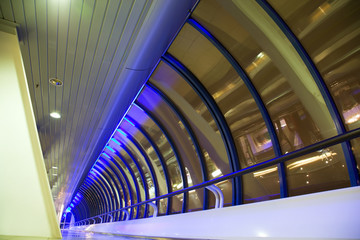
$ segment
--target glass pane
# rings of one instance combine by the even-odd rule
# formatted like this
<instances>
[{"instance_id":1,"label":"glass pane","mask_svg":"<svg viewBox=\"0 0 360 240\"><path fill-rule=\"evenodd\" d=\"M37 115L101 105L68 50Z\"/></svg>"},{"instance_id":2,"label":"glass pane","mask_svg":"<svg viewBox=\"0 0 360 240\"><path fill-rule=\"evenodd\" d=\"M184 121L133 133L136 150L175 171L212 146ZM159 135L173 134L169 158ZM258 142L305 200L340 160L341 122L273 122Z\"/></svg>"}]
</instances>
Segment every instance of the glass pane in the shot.
<instances>
[{"instance_id":1,"label":"glass pane","mask_svg":"<svg viewBox=\"0 0 360 240\"><path fill-rule=\"evenodd\" d=\"M137 119L139 119L139 116L137 116L135 111L131 110L134 108L131 108L128 113L123 123L128 122L127 126L124 126L127 132L131 133L144 150L146 153L153 167L158 184L158 190L159 196L163 195L168 193L166 185L166 181L164 171L159 158L156 153L153 146L154 142L151 144L147 139L135 126L139 126L140 124ZM151 183L150 185L148 181L148 186L150 186L149 193L150 191L150 198L154 198L154 189ZM160 213L166 213L166 208L167 207L159 206L159 215ZM162 200L159 204L163 204ZM165 211L162 212L162 209L165 209Z\"/></svg>"},{"instance_id":2,"label":"glass pane","mask_svg":"<svg viewBox=\"0 0 360 240\"><path fill-rule=\"evenodd\" d=\"M107 175L105 171L96 164L92 170L96 173L97 173L98 181L98 182L102 184L102 187L105 191L109 199L110 204L109 209L111 211L116 210L118 207L116 193L112 186L114 186L110 180L109 176Z\"/></svg>"},{"instance_id":3,"label":"glass pane","mask_svg":"<svg viewBox=\"0 0 360 240\"><path fill-rule=\"evenodd\" d=\"M352 140L351 141L352 148L357 164L357 169L360 174L360 138L356 138Z\"/></svg>"},{"instance_id":4,"label":"glass pane","mask_svg":"<svg viewBox=\"0 0 360 240\"><path fill-rule=\"evenodd\" d=\"M326 0L308 0L293 2L286 1L270 0L271 4L275 9L283 18L303 45L320 72L331 93L348 129L354 129L360 127L360 54L359 50L360 44L360 20L359 16L360 8L360 1Z\"/></svg>"},{"instance_id":5,"label":"glass pane","mask_svg":"<svg viewBox=\"0 0 360 240\"><path fill-rule=\"evenodd\" d=\"M150 78L150 82L153 84L171 99L182 113L189 123L194 132L202 150L206 165L208 179L212 179L230 173L229 164L225 147L218 129L213 118L212 117L207 108L195 91L189 86L187 82L170 67L161 61L158 66ZM231 205L232 201L232 191L231 182L229 182L230 187L226 187L226 191L223 192L226 205ZM195 199L197 201L200 196L203 196L202 191L198 190L199 191L189 193L189 200ZM196 207L194 210L199 208Z\"/></svg>"},{"instance_id":6,"label":"glass pane","mask_svg":"<svg viewBox=\"0 0 360 240\"><path fill-rule=\"evenodd\" d=\"M280 198L280 188L278 170L277 166L273 166L267 168L256 171L252 173L246 174L243 176L244 200L243 198L244 203L249 203Z\"/></svg>"},{"instance_id":7,"label":"glass pane","mask_svg":"<svg viewBox=\"0 0 360 240\"><path fill-rule=\"evenodd\" d=\"M149 198L154 198L155 196L155 192L153 180L150 171L148 164L145 159L145 158L135 144L131 140L127 142L127 146L130 151L132 155L136 159L137 165L138 163L140 167L147 184L147 188ZM120 128L124 130L125 133L130 135L132 135L127 138L134 138L135 142L137 137L142 134L133 126L133 125L129 120L125 120L121 122Z\"/></svg>"},{"instance_id":8,"label":"glass pane","mask_svg":"<svg viewBox=\"0 0 360 240\"><path fill-rule=\"evenodd\" d=\"M344 157L341 145L337 145L335 146L300 157L285 163L286 167L289 191L289 195L292 196L328 190L341 188L350 186L350 182Z\"/></svg>"},{"instance_id":9,"label":"glass pane","mask_svg":"<svg viewBox=\"0 0 360 240\"><path fill-rule=\"evenodd\" d=\"M171 183L170 190L175 191L182 188L183 183L181 178L180 171L178 164L171 146L168 141L166 137L160 129L155 123L155 122L146 115L143 110L136 105L133 105L132 111L137 117L138 115L137 121L152 138L159 149L166 164L168 173ZM182 210L182 203L179 198L173 198L175 202L172 202L172 212L176 212Z\"/></svg>"},{"instance_id":10,"label":"glass pane","mask_svg":"<svg viewBox=\"0 0 360 240\"><path fill-rule=\"evenodd\" d=\"M137 100L148 109L151 109L152 112L159 120L160 118L163 125L174 142L175 146L179 153L180 158L179 160L183 162L183 166L186 166L184 170L187 177L188 186L192 186L203 182L201 169L198 156L195 150L194 145L190 137L183 124L177 116L168 105L164 102L160 96L149 87L145 87L140 95ZM188 206L191 210L191 208L202 208L202 201L203 197L200 197L198 201L194 202L190 201Z\"/></svg>"},{"instance_id":11,"label":"glass pane","mask_svg":"<svg viewBox=\"0 0 360 240\"><path fill-rule=\"evenodd\" d=\"M131 191L133 200L132 204L134 204L138 202L135 185L136 183L132 176L131 175L129 170L124 164L122 160L116 155L115 155L111 157L113 157L113 158L121 168L122 170L125 174L124 178L127 178L131 188ZM122 174L120 171L119 176L122 176ZM128 205L128 206L131 205L131 201Z\"/></svg>"},{"instance_id":12,"label":"glass pane","mask_svg":"<svg viewBox=\"0 0 360 240\"><path fill-rule=\"evenodd\" d=\"M279 60L278 52L268 40L264 38L253 37L256 31L248 25L242 23L241 13L235 15L236 7L231 14L221 5L230 3L225 1L220 3L212 0L200 2L194 13L194 18L198 21L216 37L235 58L245 71L253 83L260 95L269 113L277 132L277 133L283 153L293 151L302 147L307 146L331 136L336 135L335 127L328 111L324 104L324 99L318 97L320 93L315 84L299 78L293 71L290 65L283 64L279 64Z\"/></svg>"}]
</instances>

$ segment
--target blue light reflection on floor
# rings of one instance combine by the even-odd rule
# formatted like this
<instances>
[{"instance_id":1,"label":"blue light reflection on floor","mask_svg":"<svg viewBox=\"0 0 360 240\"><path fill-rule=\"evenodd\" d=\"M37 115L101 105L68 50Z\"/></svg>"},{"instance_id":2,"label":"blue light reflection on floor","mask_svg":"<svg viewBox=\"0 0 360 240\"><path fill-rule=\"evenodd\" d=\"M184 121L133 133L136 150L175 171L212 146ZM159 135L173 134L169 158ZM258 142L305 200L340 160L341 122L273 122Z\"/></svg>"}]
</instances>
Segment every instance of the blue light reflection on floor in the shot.
<instances>
[{"instance_id":1,"label":"blue light reflection on floor","mask_svg":"<svg viewBox=\"0 0 360 240\"><path fill-rule=\"evenodd\" d=\"M107 234L95 233L82 231L78 231L66 230L67 229L63 230L62 231L63 240L81 240L96 239L102 240L106 239L115 240L136 240L134 239L140 240L138 239L145 240L181 240L177 238L159 238L153 237L155 238L138 237L134 237L115 235Z\"/></svg>"}]
</instances>

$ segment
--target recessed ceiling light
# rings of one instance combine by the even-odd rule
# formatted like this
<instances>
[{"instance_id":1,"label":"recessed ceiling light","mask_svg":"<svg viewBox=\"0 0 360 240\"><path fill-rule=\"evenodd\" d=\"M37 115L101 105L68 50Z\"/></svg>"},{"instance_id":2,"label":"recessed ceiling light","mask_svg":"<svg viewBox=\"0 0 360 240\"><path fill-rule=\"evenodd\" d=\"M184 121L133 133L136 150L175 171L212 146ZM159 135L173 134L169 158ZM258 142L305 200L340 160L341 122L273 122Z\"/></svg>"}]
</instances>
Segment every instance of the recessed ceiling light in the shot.
<instances>
[{"instance_id":1,"label":"recessed ceiling light","mask_svg":"<svg viewBox=\"0 0 360 240\"><path fill-rule=\"evenodd\" d=\"M61 118L61 115L57 112L51 112L50 115L52 118L56 118L57 119Z\"/></svg>"},{"instance_id":2,"label":"recessed ceiling light","mask_svg":"<svg viewBox=\"0 0 360 240\"><path fill-rule=\"evenodd\" d=\"M54 85L55 86L62 86L63 84L64 83L60 80L56 78L50 78L49 80L50 84Z\"/></svg>"}]
</instances>

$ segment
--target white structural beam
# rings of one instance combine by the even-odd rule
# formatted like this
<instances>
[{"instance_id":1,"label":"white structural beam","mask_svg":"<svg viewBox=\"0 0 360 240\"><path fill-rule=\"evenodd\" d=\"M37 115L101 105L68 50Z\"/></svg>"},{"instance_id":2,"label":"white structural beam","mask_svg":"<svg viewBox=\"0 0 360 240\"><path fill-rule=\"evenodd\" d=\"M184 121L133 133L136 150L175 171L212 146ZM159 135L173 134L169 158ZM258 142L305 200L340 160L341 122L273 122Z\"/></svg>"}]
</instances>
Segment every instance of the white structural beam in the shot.
<instances>
[{"instance_id":1,"label":"white structural beam","mask_svg":"<svg viewBox=\"0 0 360 240\"><path fill-rule=\"evenodd\" d=\"M0 27L0 137L0 232L0 239L4 236L21 236L55 238L61 238L61 235L50 190L32 108L22 61L16 30L10 32L11 25ZM1 26L5 22L0 22Z\"/></svg>"}]
</instances>

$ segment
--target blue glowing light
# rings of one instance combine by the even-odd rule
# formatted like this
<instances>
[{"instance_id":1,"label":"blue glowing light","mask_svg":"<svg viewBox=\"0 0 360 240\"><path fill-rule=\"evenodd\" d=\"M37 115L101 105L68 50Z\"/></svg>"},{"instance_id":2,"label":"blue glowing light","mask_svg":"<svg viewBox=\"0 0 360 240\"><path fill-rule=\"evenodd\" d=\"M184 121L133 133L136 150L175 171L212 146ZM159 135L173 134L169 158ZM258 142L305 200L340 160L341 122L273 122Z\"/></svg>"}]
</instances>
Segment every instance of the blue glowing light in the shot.
<instances>
[{"instance_id":1,"label":"blue glowing light","mask_svg":"<svg viewBox=\"0 0 360 240\"><path fill-rule=\"evenodd\" d=\"M109 146L107 146L105 147L111 151L111 152L115 153L115 150Z\"/></svg>"},{"instance_id":2,"label":"blue glowing light","mask_svg":"<svg viewBox=\"0 0 360 240\"><path fill-rule=\"evenodd\" d=\"M118 129L116 130L124 136L127 137L127 134L120 129Z\"/></svg>"},{"instance_id":3,"label":"blue glowing light","mask_svg":"<svg viewBox=\"0 0 360 240\"><path fill-rule=\"evenodd\" d=\"M123 118L133 126L135 126L134 123L133 123L125 117Z\"/></svg>"},{"instance_id":4,"label":"blue glowing light","mask_svg":"<svg viewBox=\"0 0 360 240\"><path fill-rule=\"evenodd\" d=\"M111 159L111 157L105 153L103 152L102 154L108 158Z\"/></svg>"},{"instance_id":5,"label":"blue glowing light","mask_svg":"<svg viewBox=\"0 0 360 240\"><path fill-rule=\"evenodd\" d=\"M72 208L70 207L69 206L66 210L66 212L71 212ZM64 215L65 217L65 214Z\"/></svg>"},{"instance_id":6,"label":"blue glowing light","mask_svg":"<svg viewBox=\"0 0 360 240\"><path fill-rule=\"evenodd\" d=\"M70 206L72 208L75 206L71 203Z\"/></svg>"},{"instance_id":7,"label":"blue glowing light","mask_svg":"<svg viewBox=\"0 0 360 240\"><path fill-rule=\"evenodd\" d=\"M121 146L121 143L114 138L111 138L112 141Z\"/></svg>"}]
</instances>

